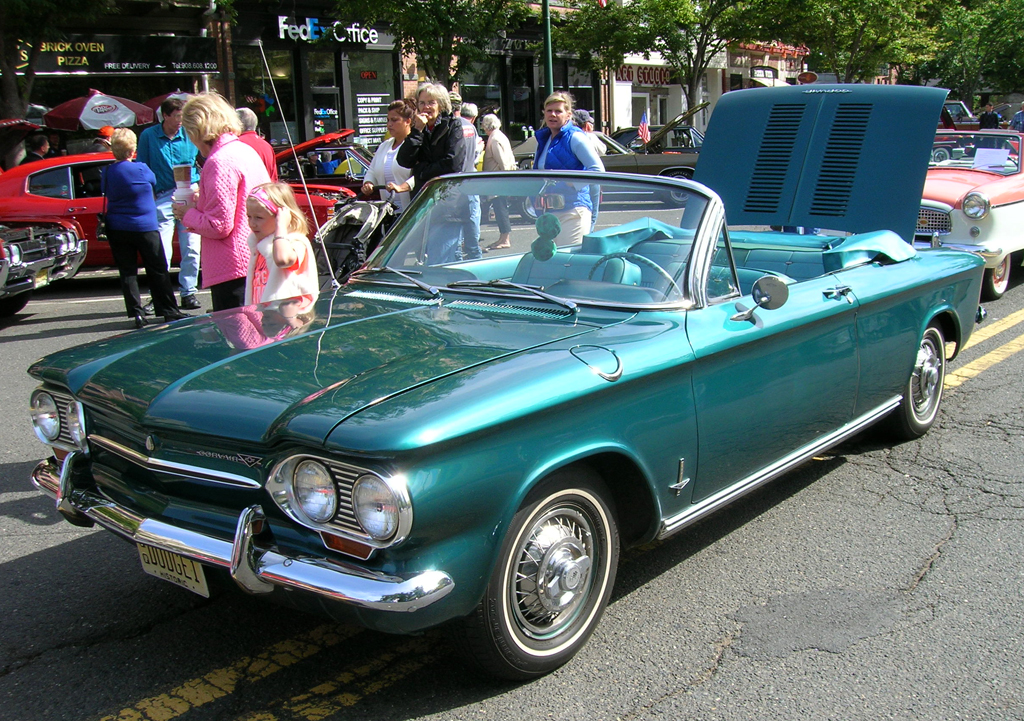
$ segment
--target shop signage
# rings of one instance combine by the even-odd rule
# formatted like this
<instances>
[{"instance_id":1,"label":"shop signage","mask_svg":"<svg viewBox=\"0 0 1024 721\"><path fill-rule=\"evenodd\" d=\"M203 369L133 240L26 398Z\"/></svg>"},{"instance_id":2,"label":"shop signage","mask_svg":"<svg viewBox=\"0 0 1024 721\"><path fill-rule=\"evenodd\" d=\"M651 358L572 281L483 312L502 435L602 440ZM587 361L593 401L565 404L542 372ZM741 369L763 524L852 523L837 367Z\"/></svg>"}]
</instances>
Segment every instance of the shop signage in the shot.
<instances>
[{"instance_id":1,"label":"shop signage","mask_svg":"<svg viewBox=\"0 0 1024 721\"><path fill-rule=\"evenodd\" d=\"M69 35L66 40L45 42L35 65L37 75L110 75L131 74L136 75L211 74L219 72L214 38L190 37L96 35ZM23 74L28 64L30 47L22 42L19 47L18 73Z\"/></svg>"},{"instance_id":2,"label":"shop signage","mask_svg":"<svg viewBox=\"0 0 1024 721\"><path fill-rule=\"evenodd\" d=\"M750 77L758 79L777 79L777 69L767 66L752 66L750 69Z\"/></svg>"},{"instance_id":3,"label":"shop signage","mask_svg":"<svg viewBox=\"0 0 1024 721\"><path fill-rule=\"evenodd\" d=\"M356 95L356 116L355 121L357 134L365 144L374 147L383 141L387 128L387 109L392 99L391 94L375 93L361 93Z\"/></svg>"},{"instance_id":4,"label":"shop signage","mask_svg":"<svg viewBox=\"0 0 1024 721\"><path fill-rule=\"evenodd\" d=\"M672 84L671 76L672 72L671 68L658 66L632 65L621 65L616 72L616 80L620 82L628 82L636 85L651 86L664 86Z\"/></svg>"},{"instance_id":5,"label":"shop signage","mask_svg":"<svg viewBox=\"0 0 1024 721\"><path fill-rule=\"evenodd\" d=\"M290 16L278 16L278 38L314 42L324 37L330 37L339 42L345 42L367 44L377 44L380 38L377 30L372 28L363 28L358 22L344 28L340 21L322 20L318 18L305 18L305 24L300 25L292 24Z\"/></svg>"}]
</instances>

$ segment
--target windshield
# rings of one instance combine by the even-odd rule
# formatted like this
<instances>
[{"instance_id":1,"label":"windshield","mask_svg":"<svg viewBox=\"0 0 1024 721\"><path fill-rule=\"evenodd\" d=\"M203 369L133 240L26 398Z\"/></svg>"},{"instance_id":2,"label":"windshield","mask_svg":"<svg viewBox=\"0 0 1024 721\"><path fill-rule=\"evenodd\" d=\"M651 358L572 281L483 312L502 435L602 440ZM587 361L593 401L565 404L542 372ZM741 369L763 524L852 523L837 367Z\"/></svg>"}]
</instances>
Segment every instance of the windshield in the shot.
<instances>
[{"instance_id":1,"label":"windshield","mask_svg":"<svg viewBox=\"0 0 1024 721\"><path fill-rule=\"evenodd\" d=\"M937 133L933 146L929 167L973 169L1004 175L1011 175L1020 172L1020 135L1013 133L997 132L973 132Z\"/></svg>"},{"instance_id":2,"label":"windshield","mask_svg":"<svg viewBox=\"0 0 1024 721\"><path fill-rule=\"evenodd\" d=\"M523 171L511 174L485 173L443 179L427 186L371 258L368 267L401 271L445 293L485 293L537 300L545 297L516 286L525 286L565 300L602 305L644 305L683 301L683 277L693 241L709 201L696 185L657 179L625 179L622 175ZM359 282L405 284L397 274L384 272L359 275Z\"/></svg>"}]
</instances>

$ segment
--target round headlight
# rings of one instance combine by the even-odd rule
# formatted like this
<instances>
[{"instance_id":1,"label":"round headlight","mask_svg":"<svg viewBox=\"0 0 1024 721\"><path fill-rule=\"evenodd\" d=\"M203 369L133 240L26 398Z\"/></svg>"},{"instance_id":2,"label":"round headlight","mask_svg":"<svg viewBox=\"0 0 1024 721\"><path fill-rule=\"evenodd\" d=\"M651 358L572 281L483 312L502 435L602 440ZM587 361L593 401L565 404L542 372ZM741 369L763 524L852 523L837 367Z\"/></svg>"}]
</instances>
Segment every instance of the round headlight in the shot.
<instances>
[{"instance_id":1,"label":"round headlight","mask_svg":"<svg viewBox=\"0 0 1024 721\"><path fill-rule=\"evenodd\" d=\"M68 414L67 423L69 435L76 446L83 449L85 448L86 431L85 431L83 407L80 403L76 402L68 410Z\"/></svg>"},{"instance_id":2,"label":"round headlight","mask_svg":"<svg viewBox=\"0 0 1024 721\"><path fill-rule=\"evenodd\" d=\"M984 195L980 193L974 193L972 192L965 197L962 208L965 215L975 220L979 220L987 216L990 209L990 203L988 198Z\"/></svg>"},{"instance_id":3,"label":"round headlight","mask_svg":"<svg viewBox=\"0 0 1024 721\"><path fill-rule=\"evenodd\" d=\"M57 439L60 433L60 418L56 402L52 396L45 392L38 392L31 398L31 416L34 428L40 439L45 443L51 442Z\"/></svg>"},{"instance_id":4,"label":"round headlight","mask_svg":"<svg viewBox=\"0 0 1024 721\"><path fill-rule=\"evenodd\" d=\"M9 261L12 266L20 265L22 261L22 253L20 247L15 244L11 244L6 248Z\"/></svg>"},{"instance_id":5,"label":"round headlight","mask_svg":"<svg viewBox=\"0 0 1024 721\"><path fill-rule=\"evenodd\" d=\"M358 522L365 532L376 540L385 540L395 535L399 522L399 500L389 486L381 479L372 475L364 475L355 482L352 492L353 505Z\"/></svg>"},{"instance_id":6,"label":"round headlight","mask_svg":"<svg viewBox=\"0 0 1024 721\"><path fill-rule=\"evenodd\" d=\"M306 460L298 464L295 469L292 480L292 486L296 502L303 513L311 520L317 523L325 523L333 517L337 508L337 495L333 481L327 469L321 464L314 461Z\"/></svg>"}]
</instances>

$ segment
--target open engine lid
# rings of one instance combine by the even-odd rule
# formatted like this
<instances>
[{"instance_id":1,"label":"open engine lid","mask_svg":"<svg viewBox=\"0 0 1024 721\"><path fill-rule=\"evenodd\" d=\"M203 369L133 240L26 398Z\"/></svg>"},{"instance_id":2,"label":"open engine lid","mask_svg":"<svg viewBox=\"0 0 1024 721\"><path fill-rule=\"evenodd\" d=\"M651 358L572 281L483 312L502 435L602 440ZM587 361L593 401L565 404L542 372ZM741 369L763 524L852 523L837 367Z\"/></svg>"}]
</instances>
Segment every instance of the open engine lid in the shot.
<instances>
[{"instance_id":1,"label":"open engine lid","mask_svg":"<svg viewBox=\"0 0 1024 721\"><path fill-rule=\"evenodd\" d=\"M908 242L912 242L937 121L948 91L938 88L857 84L809 85L741 90L722 95L713 111L694 177L718 193L724 201L730 225L780 225L824 228L855 233L890 229Z\"/></svg>"}]
</instances>

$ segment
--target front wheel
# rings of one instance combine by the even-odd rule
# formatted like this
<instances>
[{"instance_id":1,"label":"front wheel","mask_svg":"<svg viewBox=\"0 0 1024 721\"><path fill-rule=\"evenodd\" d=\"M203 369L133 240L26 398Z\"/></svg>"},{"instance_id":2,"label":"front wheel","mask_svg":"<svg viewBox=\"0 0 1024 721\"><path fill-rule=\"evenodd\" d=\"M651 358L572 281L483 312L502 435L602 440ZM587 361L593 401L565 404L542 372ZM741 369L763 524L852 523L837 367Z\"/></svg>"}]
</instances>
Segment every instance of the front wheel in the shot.
<instances>
[{"instance_id":1,"label":"front wheel","mask_svg":"<svg viewBox=\"0 0 1024 721\"><path fill-rule=\"evenodd\" d=\"M1011 254L1007 254L1002 258L997 266L991 269L985 269L982 288L982 300L987 301L992 301L1000 299L1006 291L1009 285L1011 270Z\"/></svg>"},{"instance_id":2,"label":"front wheel","mask_svg":"<svg viewBox=\"0 0 1024 721\"><path fill-rule=\"evenodd\" d=\"M558 473L533 494L516 514L506 534L499 557L480 605L462 624L464 645L483 672L505 679L523 680L549 673L569 661L586 642L599 621L610 596L618 563L619 539L613 511L605 499L610 497L603 483L593 473L579 468Z\"/></svg>"},{"instance_id":3,"label":"front wheel","mask_svg":"<svg viewBox=\"0 0 1024 721\"><path fill-rule=\"evenodd\" d=\"M934 425L941 403L946 363L944 338L940 328L936 325L930 325L925 331L921 340L914 367L904 392L904 396L900 404L888 419L890 428L894 435L903 440L912 440L922 436Z\"/></svg>"}]
</instances>

